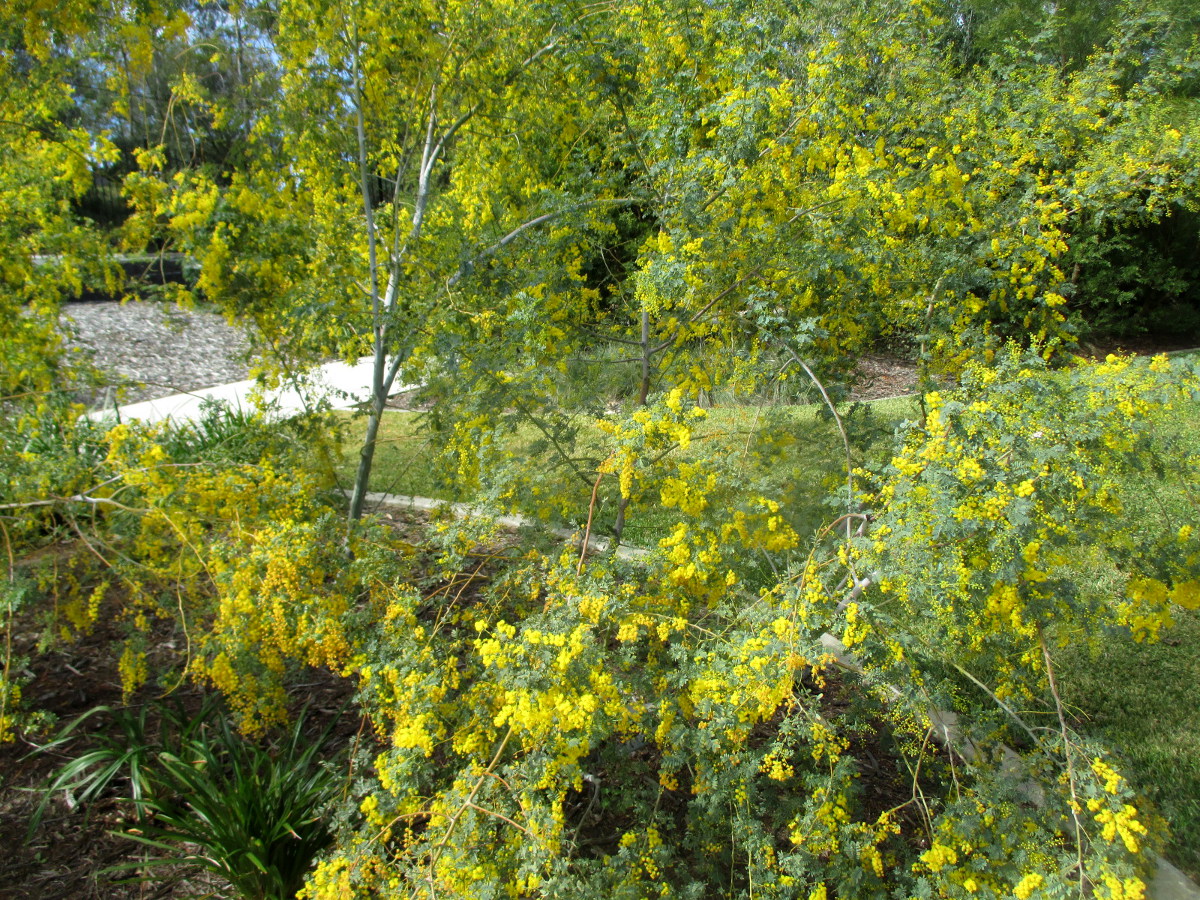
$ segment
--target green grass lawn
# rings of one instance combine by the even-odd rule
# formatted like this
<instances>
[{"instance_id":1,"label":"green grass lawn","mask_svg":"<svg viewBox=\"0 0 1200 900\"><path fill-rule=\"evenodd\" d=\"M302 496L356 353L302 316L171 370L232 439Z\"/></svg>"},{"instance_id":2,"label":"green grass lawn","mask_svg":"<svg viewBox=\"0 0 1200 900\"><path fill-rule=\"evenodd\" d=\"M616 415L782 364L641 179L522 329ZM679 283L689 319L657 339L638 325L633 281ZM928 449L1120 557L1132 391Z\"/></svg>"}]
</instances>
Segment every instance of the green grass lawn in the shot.
<instances>
[{"instance_id":1,"label":"green grass lawn","mask_svg":"<svg viewBox=\"0 0 1200 900\"><path fill-rule=\"evenodd\" d=\"M1096 653L1080 647L1066 652L1060 659L1064 703L1081 718L1081 728L1113 748L1125 764L1124 772L1170 824L1172 835L1166 856L1195 879L1200 879L1200 613L1181 611L1176 625L1156 643L1137 644L1127 638L1116 638Z\"/></svg>"},{"instance_id":2,"label":"green grass lawn","mask_svg":"<svg viewBox=\"0 0 1200 900\"><path fill-rule=\"evenodd\" d=\"M836 426L818 407L781 405L767 408L725 406L708 409L706 417L697 424L691 449L682 455L690 460L704 455L720 460L739 489L757 479L777 497L781 492L792 499L792 516L802 535L822 523L829 510L822 504L832 485L845 481L846 456ZM441 453L445 436L430 429L428 416L420 412L390 411L381 423L371 487L376 491L454 501L465 499L447 475ZM518 455L540 455L548 479L555 471L579 519L585 519L595 465L601 458L601 435L589 421L583 421L574 452L595 458L582 479L564 474L551 453L539 450L539 433L532 425L521 425L507 437L504 448ZM852 441L854 465L885 451L899 422L916 414L917 406L911 398L895 398L859 405L845 420ZM647 497L630 508L624 542L649 547L670 532L678 514L660 507L656 497ZM363 419L350 420L339 477L345 484L352 480ZM605 480L594 525L594 533L605 534L612 526L615 501L612 478ZM779 453L778 465L764 466L763 429L789 442ZM525 513L533 512L533 502L517 498L517 507ZM583 522L559 519L554 524L576 526Z\"/></svg>"},{"instance_id":3,"label":"green grass lawn","mask_svg":"<svg viewBox=\"0 0 1200 900\"><path fill-rule=\"evenodd\" d=\"M453 500L461 499L452 486L444 479L438 465L440 453L439 436L427 430L425 413L404 411L387 411L381 423L371 479L372 491ZM352 483L358 459L358 453L366 419L355 414L342 413L348 421L343 460L338 475L342 483Z\"/></svg>"},{"instance_id":4,"label":"green grass lawn","mask_svg":"<svg viewBox=\"0 0 1200 900\"><path fill-rule=\"evenodd\" d=\"M1200 612L1177 610L1175 627L1164 631L1158 643L1139 643L1119 633L1097 647L1074 644L1060 654L1059 661L1064 701L1078 717L1080 730L1105 742L1125 762L1125 773L1170 825L1171 837L1165 856L1200 882ZM1152 472L1129 477L1126 506L1130 515L1146 521L1160 515L1180 525L1195 519L1194 499L1164 491ZM1200 450L1200 403L1174 410L1176 429L1182 446L1192 452ZM1090 584L1095 591L1110 593L1123 588L1104 561L1101 547L1094 560L1084 564L1091 572L1080 573L1079 584ZM1176 359L1195 358L1196 351L1170 355Z\"/></svg>"}]
</instances>

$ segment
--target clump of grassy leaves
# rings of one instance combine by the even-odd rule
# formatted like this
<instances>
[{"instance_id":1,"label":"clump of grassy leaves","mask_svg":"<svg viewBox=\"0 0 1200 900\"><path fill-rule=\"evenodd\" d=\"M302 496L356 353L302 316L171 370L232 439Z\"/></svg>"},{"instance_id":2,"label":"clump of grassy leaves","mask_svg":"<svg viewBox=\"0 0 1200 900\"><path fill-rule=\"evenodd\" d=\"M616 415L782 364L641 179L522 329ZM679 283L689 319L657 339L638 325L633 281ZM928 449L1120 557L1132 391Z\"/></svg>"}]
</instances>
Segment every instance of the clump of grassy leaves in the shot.
<instances>
[{"instance_id":1,"label":"clump of grassy leaves","mask_svg":"<svg viewBox=\"0 0 1200 900\"><path fill-rule=\"evenodd\" d=\"M216 876L246 900L282 900L296 895L316 855L333 841L326 812L342 788L342 774L323 758L332 723L317 737L310 735L302 713L287 733L272 740L256 741L235 731L228 713L216 702L206 702L197 713L162 701L134 709L94 710L85 717L110 713L114 725L98 735L93 748L66 762L46 786L46 799L64 792L86 807L114 790L127 790L133 814L124 836L150 850L145 858L116 867L116 871L138 870L140 880L177 877L180 869L202 869ZM57 750L67 745L83 719L74 721L50 747ZM30 827L35 828L46 805L44 801Z\"/></svg>"}]
</instances>

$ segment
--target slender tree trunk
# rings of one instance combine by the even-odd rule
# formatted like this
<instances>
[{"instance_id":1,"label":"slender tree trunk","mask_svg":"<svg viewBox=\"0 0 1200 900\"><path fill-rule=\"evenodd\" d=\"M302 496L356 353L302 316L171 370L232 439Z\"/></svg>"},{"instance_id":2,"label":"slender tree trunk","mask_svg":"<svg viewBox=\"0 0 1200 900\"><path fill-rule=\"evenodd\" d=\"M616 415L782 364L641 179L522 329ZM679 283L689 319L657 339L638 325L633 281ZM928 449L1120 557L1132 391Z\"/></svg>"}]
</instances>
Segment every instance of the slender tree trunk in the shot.
<instances>
[{"instance_id":1,"label":"slender tree trunk","mask_svg":"<svg viewBox=\"0 0 1200 900\"><path fill-rule=\"evenodd\" d=\"M360 519L362 515L376 448L378 431L382 416L383 404L373 397L366 432L360 452L360 457L355 477L349 512L349 521L351 525Z\"/></svg>"},{"instance_id":2,"label":"slender tree trunk","mask_svg":"<svg viewBox=\"0 0 1200 900\"><path fill-rule=\"evenodd\" d=\"M638 406L646 405L649 393L651 373L650 323L648 310L643 309L641 315L641 379L638 398Z\"/></svg>"},{"instance_id":3,"label":"slender tree trunk","mask_svg":"<svg viewBox=\"0 0 1200 900\"><path fill-rule=\"evenodd\" d=\"M398 346L390 366L387 361L388 342L394 339L394 322L400 290L400 280L404 262L420 240L425 213L432 191L434 168L446 148L460 131L478 112L480 103L471 106L445 127L439 122L437 81L430 87L425 137L413 205L412 224L402 245L396 246L386 264L388 282L385 291L380 290L380 262L371 192L372 176L370 170L364 114L364 96L357 29L354 34L353 79L359 176L368 242L374 354L372 380L371 408L353 488L347 526L348 537L361 516L372 468L379 425L388 395L401 366L411 352ZM556 38L530 56L510 76L510 81L558 45ZM495 249L501 248L527 229L555 217L547 214L521 226L501 241ZM457 283L461 270L450 283ZM397 191L401 181L397 175Z\"/></svg>"},{"instance_id":4,"label":"slender tree trunk","mask_svg":"<svg viewBox=\"0 0 1200 900\"><path fill-rule=\"evenodd\" d=\"M358 36L355 32L354 80L356 123L360 187L362 194L368 242L373 335L373 353L371 406L366 435L362 446L352 494L347 526L348 536L357 521L361 518L372 467L379 425L387 395L384 384L386 361L386 323L384 318L379 283L379 267L374 216L370 193L369 171L364 118L362 109L363 97L357 47ZM394 281L389 278L389 291Z\"/></svg>"}]
</instances>

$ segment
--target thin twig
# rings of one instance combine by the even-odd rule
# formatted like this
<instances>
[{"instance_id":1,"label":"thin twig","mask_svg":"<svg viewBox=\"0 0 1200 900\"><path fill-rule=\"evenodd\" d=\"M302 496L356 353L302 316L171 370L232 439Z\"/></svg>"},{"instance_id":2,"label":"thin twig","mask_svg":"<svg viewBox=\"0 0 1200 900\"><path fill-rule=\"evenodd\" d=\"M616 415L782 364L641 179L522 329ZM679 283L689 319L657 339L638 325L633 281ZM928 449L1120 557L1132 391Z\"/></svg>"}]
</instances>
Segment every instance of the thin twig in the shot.
<instances>
[{"instance_id":1,"label":"thin twig","mask_svg":"<svg viewBox=\"0 0 1200 900\"><path fill-rule=\"evenodd\" d=\"M467 808L474 805L474 799L490 772L495 768L512 734L513 728L510 724L493 757L470 791L466 799L452 817L439 843L432 849L429 862L429 884L432 891L434 888L436 873L435 865L440 854L448 843L459 820Z\"/></svg>"},{"instance_id":2,"label":"thin twig","mask_svg":"<svg viewBox=\"0 0 1200 900\"><path fill-rule=\"evenodd\" d=\"M581 575L584 565L589 545L590 536L597 497L599 487L604 474L605 474L602 468L596 479L592 491L589 505L588 516L582 542L580 556L577 568L577 576Z\"/></svg>"},{"instance_id":3,"label":"thin twig","mask_svg":"<svg viewBox=\"0 0 1200 900\"><path fill-rule=\"evenodd\" d=\"M1084 836L1082 824L1079 818L1080 804L1078 800L1075 776L1068 730L1061 699L1057 686L1050 655L1040 624L1037 631L1047 673L1049 686L1053 697L1060 725L1070 793L1070 805L1076 837L1079 880L1079 897L1084 898L1086 891L1086 886L1083 853Z\"/></svg>"},{"instance_id":4,"label":"thin twig","mask_svg":"<svg viewBox=\"0 0 1200 900\"><path fill-rule=\"evenodd\" d=\"M8 599L8 607L5 611L5 654L3 672L3 682L0 686L0 723L8 722L8 701L11 691L9 690L12 659L12 632L15 613L15 558L8 529L0 521L0 529L3 533L8 559L8 579L10 588L13 592ZM0 729L0 740L7 736Z\"/></svg>"},{"instance_id":5,"label":"thin twig","mask_svg":"<svg viewBox=\"0 0 1200 900\"><path fill-rule=\"evenodd\" d=\"M530 831L503 814L484 808L470 801L465 805L480 812L494 817L503 821L511 825L529 837L534 837Z\"/></svg>"},{"instance_id":6,"label":"thin twig","mask_svg":"<svg viewBox=\"0 0 1200 900\"><path fill-rule=\"evenodd\" d=\"M957 663L951 662L952 667L983 691L1004 711L1009 715L1012 719L1034 742L1036 746L1042 746L1042 742L1035 733L1013 709L996 695L990 688L974 675Z\"/></svg>"}]
</instances>

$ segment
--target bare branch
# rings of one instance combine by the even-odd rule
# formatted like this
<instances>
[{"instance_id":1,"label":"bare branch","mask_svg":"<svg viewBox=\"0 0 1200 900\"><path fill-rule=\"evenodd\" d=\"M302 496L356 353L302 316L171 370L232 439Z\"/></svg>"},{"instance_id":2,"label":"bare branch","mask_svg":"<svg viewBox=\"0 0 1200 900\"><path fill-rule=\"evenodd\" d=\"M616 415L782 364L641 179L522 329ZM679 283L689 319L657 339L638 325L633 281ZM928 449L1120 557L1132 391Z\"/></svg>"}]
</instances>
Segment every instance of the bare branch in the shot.
<instances>
[{"instance_id":1,"label":"bare branch","mask_svg":"<svg viewBox=\"0 0 1200 900\"><path fill-rule=\"evenodd\" d=\"M1067 770L1068 784L1071 798L1070 807L1076 836L1077 852L1077 863L1079 878L1079 898L1086 896L1085 872L1083 855L1084 830L1078 813L1082 807L1078 799L1075 773L1072 758L1072 750L1062 702L1057 686L1051 658L1042 629L1038 625L1038 636L1046 668L1048 682L1055 705L1060 727Z\"/></svg>"},{"instance_id":2,"label":"bare branch","mask_svg":"<svg viewBox=\"0 0 1200 900\"><path fill-rule=\"evenodd\" d=\"M717 303L732 293L748 281L760 274L760 269L754 269L715 296L711 301L689 318L687 324L693 324L709 311ZM656 354L670 346L678 340L681 331L677 331L674 335L652 349L650 354Z\"/></svg>"}]
</instances>

